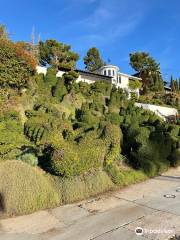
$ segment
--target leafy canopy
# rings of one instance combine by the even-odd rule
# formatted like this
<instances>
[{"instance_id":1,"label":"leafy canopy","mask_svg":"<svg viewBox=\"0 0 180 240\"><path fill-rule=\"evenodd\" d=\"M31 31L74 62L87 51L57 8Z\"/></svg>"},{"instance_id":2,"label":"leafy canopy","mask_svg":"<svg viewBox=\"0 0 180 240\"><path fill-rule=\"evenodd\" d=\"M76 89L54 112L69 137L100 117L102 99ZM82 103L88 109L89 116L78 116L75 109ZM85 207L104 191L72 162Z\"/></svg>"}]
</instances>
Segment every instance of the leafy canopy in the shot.
<instances>
[{"instance_id":1,"label":"leafy canopy","mask_svg":"<svg viewBox=\"0 0 180 240\"><path fill-rule=\"evenodd\" d=\"M161 91L164 89L163 85L163 81L161 75L160 68L160 64L155 61L155 59L150 56L149 53L143 52L136 52L130 54L130 64L134 70L138 72L139 76L142 78L143 86L144 93L145 93L149 90L154 91Z\"/></svg>"},{"instance_id":2,"label":"leafy canopy","mask_svg":"<svg viewBox=\"0 0 180 240\"><path fill-rule=\"evenodd\" d=\"M0 37L0 86L3 87L8 87L15 88L19 89L27 85L28 81L29 81L31 76L34 74L36 65L36 61L32 55L25 50L18 44L12 42L3 38L2 40Z\"/></svg>"},{"instance_id":3,"label":"leafy canopy","mask_svg":"<svg viewBox=\"0 0 180 240\"><path fill-rule=\"evenodd\" d=\"M71 46L69 45L64 44L52 39L49 39L44 42L40 41L39 46L39 58L40 64L44 66L49 65L51 65L57 68L57 69L60 68L73 69L75 66L76 62L79 58L79 55L71 51Z\"/></svg>"},{"instance_id":4,"label":"leafy canopy","mask_svg":"<svg viewBox=\"0 0 180 240\"><path fill-rule=\"evenodd\" d=\"M129 83L129 88L132 90L140 89L142 87L142 83L138 80L130 80Z\"/></svg>"},{"instance_id":5,"label":"leafy canopy","mask_svg":"<svg viewBox=\"0 0 180 240\"><path fill-rule=\"evenodd\" d=\"M85 69L86 69L91 72L95 71L104 65L104 63L100 55L99 50L95 47L90 48L87 52L86 56L84 58Z\"/></svg>"}]
</instances>

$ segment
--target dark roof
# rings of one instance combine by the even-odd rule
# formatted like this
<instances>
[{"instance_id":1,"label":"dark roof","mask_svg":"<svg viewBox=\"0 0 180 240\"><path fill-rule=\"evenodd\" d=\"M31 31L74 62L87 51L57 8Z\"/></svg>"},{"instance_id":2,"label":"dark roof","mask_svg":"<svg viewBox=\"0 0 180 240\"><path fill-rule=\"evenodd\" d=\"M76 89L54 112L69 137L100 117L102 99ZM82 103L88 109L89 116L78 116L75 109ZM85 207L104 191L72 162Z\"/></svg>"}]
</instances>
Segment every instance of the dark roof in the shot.
<instances>
[{"instance_id":1,"label":"dark roof","mask_svg":"<svg viewBox=\"0 0 180 240\"><path fill-rule=\"evenodd\" d=\"M93 76L91 75L95 76L110 80L113 78L111 76L107 76L100 74L87 71L78 69L74 70L76 71L83 74L88 75L89 75Z\"/></svg>"},{"instance_id":2,"label":"dark roof","mask_svg":"<svg viewBox=\"0 0 180 240\"><path fill-rule=\"evenodd\" d=\"M92 72L90 72L85 70L75 69L76 72L81 73L87 75L95 76L100 77L107 80L111 80L113 78L111 76L107 76L100 74ZM62 68L63 67L59 68L59 70L64 71L66 72L71 70L72 69Z\"/></svg>"},{"instance_id":3,"label":"dark roof","mask_svg":"<svg viewBox=\"0 0 180 240\"><path fill-rule=\"evenodd\" d=\"M171 91L172 90L171 87L165 86L164 85L164 89L167 90Z\"/></svg>"},{"instance_id":4,"label":"dark roof","mask_svg":"<svg viewBox=\"0 0 180 240\"><path fill-rule=\"evenodd\" d=\"M140 75L139 71L138 73L133 74L132 76L137 77L141 76Z\"/></svg>"}]
</instances>

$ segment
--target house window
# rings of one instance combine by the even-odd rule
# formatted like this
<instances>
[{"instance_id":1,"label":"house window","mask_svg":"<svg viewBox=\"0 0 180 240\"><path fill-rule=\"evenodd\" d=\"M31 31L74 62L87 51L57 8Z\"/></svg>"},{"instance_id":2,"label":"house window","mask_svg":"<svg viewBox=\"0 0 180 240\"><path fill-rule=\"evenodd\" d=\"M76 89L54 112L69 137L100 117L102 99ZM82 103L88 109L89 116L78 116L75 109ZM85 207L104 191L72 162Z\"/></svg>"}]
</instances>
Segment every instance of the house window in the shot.
<instances>
[{"instance_id":1,"label":"house window","mask_svg":"<svg viewBox=\"0 0 180 240\"><path fill-rule=\"evenodd\" d=\"M104 70L104 75L106 75L106 70Z\"/></svg>"},{"instance_id":2,"label":"house window","mask_svg":"<svg viewBox=\"0 0 180 240\"><path fill-rule=\"evenodd\" d=\"M108 76L111 76L111 70L109 68L108 72Z\"/></svg>"},{"instance_id":3,"label":"house window","mask_svg":"<svg viewBox=\"0 0 180 240\"><path fill-rule=\"evenodd\" d=\"M112 70L113 76L115 76L115 72L116 71Z\"/></svg>"},{"instance_id":4,"label":"house window","mask_svg":"<svg viewBox=\"0 0 180 240\"><path fill-rule=\"evenodd\" d=\"M118 76L118 82L121 83L121 76Z\"/></svg>"}]
</instances>

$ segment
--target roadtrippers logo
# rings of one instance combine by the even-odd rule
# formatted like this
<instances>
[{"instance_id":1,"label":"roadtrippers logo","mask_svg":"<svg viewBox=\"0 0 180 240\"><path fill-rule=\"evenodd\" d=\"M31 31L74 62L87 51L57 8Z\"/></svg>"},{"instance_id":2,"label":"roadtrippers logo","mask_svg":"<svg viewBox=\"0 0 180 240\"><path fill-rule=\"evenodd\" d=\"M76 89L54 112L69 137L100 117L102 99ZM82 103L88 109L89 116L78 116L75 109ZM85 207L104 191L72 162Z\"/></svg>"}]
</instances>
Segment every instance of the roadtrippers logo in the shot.
<instances>
[{"instance_id":1,"label":"roadtrippers logo","mask_svg":"<svg viewBox=\"0 0 180 240\"><path fill-rule=\"evenodd\" d=\"M143 235L143 229L141 227L137 227L135 230L136 235Z\"/></svg>"},{"instance_id":2,"label":"roadtrippers logo","mask_svg":"<svg viewBox=\"0 0 180 240\"><path fill-rule=\"evenodd\" d=\"M175 234L174 231L175 230L167 229L148 229L144 228L144 229L140 227L137 227L135 230L136 235L140 235L138 236L145 234Z\"/></svg>"}]
</instances>

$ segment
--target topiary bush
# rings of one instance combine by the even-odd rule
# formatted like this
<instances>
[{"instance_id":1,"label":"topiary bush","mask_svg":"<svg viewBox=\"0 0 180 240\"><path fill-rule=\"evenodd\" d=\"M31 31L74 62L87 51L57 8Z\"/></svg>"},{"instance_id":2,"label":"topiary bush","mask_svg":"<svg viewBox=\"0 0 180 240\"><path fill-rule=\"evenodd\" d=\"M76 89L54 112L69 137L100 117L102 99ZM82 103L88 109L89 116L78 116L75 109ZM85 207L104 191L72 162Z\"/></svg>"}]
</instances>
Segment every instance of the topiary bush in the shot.
<instances>
[{"instance_id":1,"label":"topiary bush","mask_svg":"<svg viewBox=\"0 0 180 240\"><path fill-rule=\"evenodd\" d=\"M17 160L19 160L28 164L32 166L37 166L38 164L38 158L34 155L36 154L30 153L25 153L23 154L18 157L17 156Z\"/></svg>"},{"instance_id":2,"label":"topiary bush","mask_svg":"<svg viewBox=\"0 0 180 240\"><path fill-rule=\"evenodd\" d=\"M111 84L108 83L103 81L96 81L95 83L91 84L91 90L94 92L100 93L104 95L105 96L109 96L111 91Z\"/></svg>"},{"instance_id":3,"label":"topiary bush","mask_svg":"<svg viewBox=\"0 0 180 240\"><path fill-rule=\"evenodd\" d=\"M91 196L99 194L112 189L115 187L113 183L105 171L99 171L94 173L86 175L84 179L85 179L86 188L86 192L87 190L89 196Z\"/></svg>"},{"instance_id":4,"label":"topiary bush","mask_svg":"<svg viewBox=\"0 0 180 240\"><path fill-rule=\"evenodd\" d=\"M61 199L59 198L59 194L57 193L53 183L47 175L41 170L37 168L33 168L29 165L20 161L13 160L11 161L7 161L0 164L0 186L1 206L1 210L8 215L16 215L27 214L38 210L56 206L61 203Z\"/></svg>"},{"instance_id":5,"label":"topiary bush","mask_svg":"<svg viewBox=\"0 0 180 240\"><path fill-rule=\"evenodd\" d=\"M96 171L89 174L87 174L79 176L68 178L62 178L56 177L54 178L58 189L60 188L62 192L62 202L65 204L75 202L104 192L112 189L115 187L113 183L107 174L103 171Z\"/></svg>"},{"instance_id":6,"label":"topiary bush","mask_svg":"<svg viewBox=\"0 0 180 240\"><path fill-rule=\"evenodd\" d=\"M59 180L62 187L62 195L63 203L65 204L75 202L81 200L82 200L88 197L88 193L86 190L85 182L83 178L84 177L76 176L75 177L67 178L60 178Z\"/></svg>"},{"instance_id":7,"label":"topiary bush","mask_svg":"<svg viewBox=\"0 0 180 240\"><path fill-rule=\"evenodd\" d=\"M56 72L57 74L57 72L55 68L50 67L50 68L47 69L47 72L45 76L44 80L46 87L50 89L51 90L53 86L55 86L57 82Z\"/></svg>"},{"instance_id":8,"label":"topiary bush","mask_svg":"<svg viewBox=\"0 0 180 240\"><path fill-rule=\"evenodd\" d=\"M4 114L0 116L0 161L1 161L5 159L16 159L16 157L22 153L23 149L24 149L32 145L24 135L23 132L23 126L20 120L19 116L17 112L7 112L7 114Z\"/></svg>"},{"instance_id":9,"label":"topiary bush","mask_svg":"<svg viewBox=\"0 0 180 240\"><path fill-rule=\"evenodd\" d=\"M58 78L57 81L56 85L52 88L52 95L57 98L61 101L63 100L63 97L67 94L67 90L64 84L64 79L62 78Z\"/></svg>"},{"instance_id":10,"label":"topiary bush","mask_svg":"<svg viewBox=\"0 0 180 240\"><path fill-rule=\"evenodd\" d=\"M106 115L106 120L112 123L113 124L120 125L121 124L123 120L122 116L121 116L117 113L113 113L115 112L111 113L110 113Z\"/></svg>"},{"instance_id":11,"label":"topiary bush","mask_svg":"<svg viewBox=\"0 0 180 240\"><path fill-rule=\"evenodd\" d=\"M106 145L106 154L105 158L106 164L110 164L114 161L119 159L120 153L121 151L122 135L121 129L117 126L109 123L107 123L104 128L103 130L102 137Z\"/></svg>"},{"instance_id":12,"label":"topiary bush","mask_svg":"<svg viewBox=\"0 0 180 240\"><path fill-rule=\"evenodd\" d=\"M99 124L101 119L100 118L100 117L93 112L88 103L83 103L81 109L78 109L76 112L76 117L78 121L86 124L90 126L88 127L97 127Z\"/></svg>"},{"instance_id":13,"label":"topiary bush","mask_svg":"<svg viewBox=\"0 0 180 240\"><path fill-rule=\"evenodd\" d=\"M111 178L113 183L117 185L122 187L131 184L139 182L147 179L147 177L142 171L138 171L131 168L124 169L119 167L117 164L113 163L113 164L106 165L105 169L108 174Z\"/></svg>"},{"instance_id":14,"label":"topiary bush","mask_svg":"<svg viewBox=\"0 0 180 240\"><path fill-rule=\"evenodd\" d=\"M171 154L169 158L170 161L172 166L175 167L180 166L180 148L176 149L171 153Z\"/></svg>"},{"instance_id":15,"label":"topiary bush","mask_svg":"<svg viewBox=\"0 0 180 240\"><path fill-rule=\"evenodd\" d=\"M96 139L92 136L86 136L78 143L77 143L73 141L62 141L58 145L58 147L54 149L51 156L50 163L52 171L54 174L66 177L75 176L89 171L93 169L98 169L102 168L104 160L105 154L105 147L102 140L98 139Z\"/></svg>"}]
</instances>

